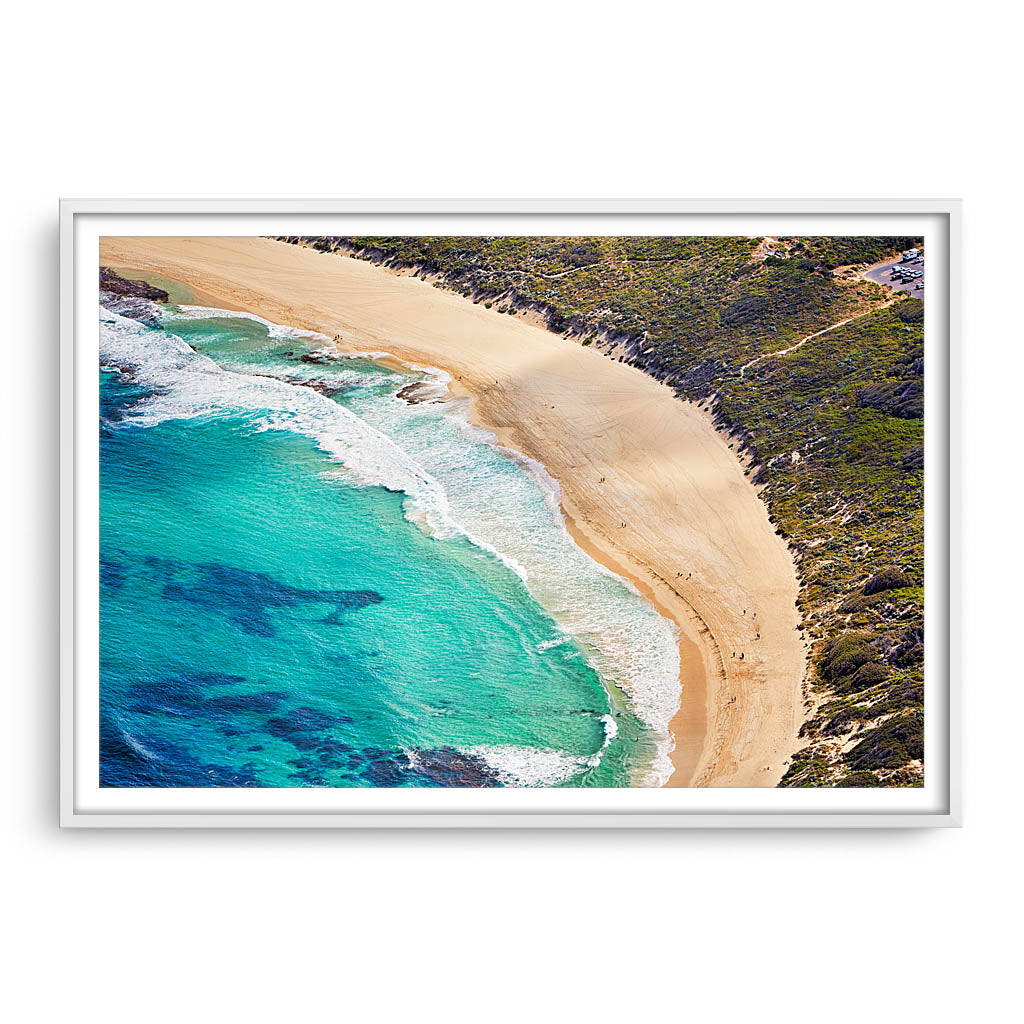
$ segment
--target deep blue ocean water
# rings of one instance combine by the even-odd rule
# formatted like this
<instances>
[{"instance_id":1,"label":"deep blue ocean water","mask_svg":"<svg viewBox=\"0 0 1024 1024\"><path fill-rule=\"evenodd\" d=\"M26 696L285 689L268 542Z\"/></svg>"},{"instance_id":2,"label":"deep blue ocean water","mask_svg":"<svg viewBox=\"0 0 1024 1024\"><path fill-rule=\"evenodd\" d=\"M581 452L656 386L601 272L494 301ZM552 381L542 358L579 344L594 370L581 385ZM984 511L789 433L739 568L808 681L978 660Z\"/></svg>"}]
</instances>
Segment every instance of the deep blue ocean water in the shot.
<instances>
[{"instance_id":1,"label":"deep blue ocean water","mask_svg":"<svg viewBox=\"0 0 1024 1024\"><path fill-rule=\"evenodd\" d=\"M396 372L371 359L326 356L325 340L239 315L156 306L148 324L101 309L101 784L108 786L346 786L627 785L657 781L678 670L672 630L645 600L571 544L558 514L556 493L543 471L500 449L469 424L435 372Z\"/></svg>"}]
</instances>

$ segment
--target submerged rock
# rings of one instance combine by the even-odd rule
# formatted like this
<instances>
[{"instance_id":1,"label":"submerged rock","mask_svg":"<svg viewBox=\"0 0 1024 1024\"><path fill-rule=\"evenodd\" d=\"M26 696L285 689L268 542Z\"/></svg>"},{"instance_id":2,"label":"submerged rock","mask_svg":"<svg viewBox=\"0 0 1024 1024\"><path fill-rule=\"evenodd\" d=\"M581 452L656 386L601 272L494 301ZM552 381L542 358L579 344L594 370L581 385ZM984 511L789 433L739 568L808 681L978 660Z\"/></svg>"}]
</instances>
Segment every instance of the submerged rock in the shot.
<instances>
[{"instance_id":1,"label":"submerged rock","mask_svg":"<svg viewBox=\"0 0 1024 1024\"><path fill-rule=\"evenodd\" d=\"M170 560L162 560L159 566L170 578L163 588L162 595L167 600L180 601L223 612L231 622L247 633L271 638L276 632L268 613L270 609L293 607L304 604L329 604L333 609L319 622L330 625L342 625L345 612L355 611L384 601L382 595L372 590L339 590L292 587L266 574L215 563L204 563L189 567L187 573L199 572L199 578L181 582L176 578L181 568Z\"/></svg>"},{"instance_id":2,"label":"submerged rock","mask_svg":"<svg viewBox=\"0 0 1024 1024\"><path fill-rule=\"evenodd\" d=\"M450 747L444 747L432 750L417 750L411 760L416 777L415 785L450 787L492 788L500 785L497 776L482 759Z\"/></svg>"}]
</instances>

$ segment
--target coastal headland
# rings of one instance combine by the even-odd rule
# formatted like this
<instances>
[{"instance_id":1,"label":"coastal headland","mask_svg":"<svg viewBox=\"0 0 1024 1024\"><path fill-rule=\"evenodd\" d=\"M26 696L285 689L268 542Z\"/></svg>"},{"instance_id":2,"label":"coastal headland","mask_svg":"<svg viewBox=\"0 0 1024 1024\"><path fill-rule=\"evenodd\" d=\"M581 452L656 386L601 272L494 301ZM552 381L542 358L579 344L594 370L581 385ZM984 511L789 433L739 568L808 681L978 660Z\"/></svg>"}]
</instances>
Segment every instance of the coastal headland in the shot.
<instances>
[{"instance_id":1,"label":"coastal headland","mask_svg":"<svg viewBox=\"0 0 1024 1024\"><path fill-rule=\"evenodd\" d=\"M563 510L572 536L591 556L634 583L679 629L682 700L670 727L675 741L671 786L775 786L796 749L802 716L801 689L806 661L797 608L798 581L792 558L730 445L705 412L639 370L535 325L364 261L262 238L102 238L100 262L112 268L153 273L181 282L211 305L256 314L273 322L327 334L344 353L384 353L408 365L437 367L450 375L452 390L471 398L470 419L497 434L500 443L542 463L561 488Z\"/></svg>"}]
</instances>

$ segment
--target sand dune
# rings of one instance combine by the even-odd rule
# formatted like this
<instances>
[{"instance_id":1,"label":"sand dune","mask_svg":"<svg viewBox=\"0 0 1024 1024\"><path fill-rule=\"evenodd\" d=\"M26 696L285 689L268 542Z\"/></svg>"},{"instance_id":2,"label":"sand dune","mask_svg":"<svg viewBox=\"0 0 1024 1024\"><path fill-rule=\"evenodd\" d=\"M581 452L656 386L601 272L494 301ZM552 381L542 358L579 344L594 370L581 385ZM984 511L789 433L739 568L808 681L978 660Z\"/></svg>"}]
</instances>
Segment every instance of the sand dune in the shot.
<instances>
[{"instance_id":1,"label":"sand dune","mask_svg":"<svg viewBox=\"0 0 1024 1024\"><path fill-rule=\"evenodd\" d=\"M443 368L472 399L471 418L495 432L505 444L543 463L562 488L564 510L576 540L604 564L629 577L680 627L683 689L680 710L673 722L675 772L669 785L766 786L777 784L797 743L805 653L798 631L797 582L792 559L732 451L704 413L640 371L516 318L490 310L410 276L398 275L362 261L259 238L105 238L101 244L101 263L117 268L155 271L193 287L204 303L255 313L275 322L340 335L339 348L349 352L386 352L407 363Z\"/></svg>"}]
</instances>

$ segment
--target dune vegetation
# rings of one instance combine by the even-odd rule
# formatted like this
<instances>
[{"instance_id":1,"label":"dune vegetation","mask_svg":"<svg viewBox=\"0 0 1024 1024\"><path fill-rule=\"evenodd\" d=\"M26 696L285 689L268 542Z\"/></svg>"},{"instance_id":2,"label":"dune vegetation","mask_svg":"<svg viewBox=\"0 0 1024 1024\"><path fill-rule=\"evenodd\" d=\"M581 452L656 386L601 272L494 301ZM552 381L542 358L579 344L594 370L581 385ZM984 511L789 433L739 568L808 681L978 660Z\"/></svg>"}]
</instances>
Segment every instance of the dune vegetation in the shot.
<instances>
[{"instance_id":1,"label":"dune vegetation","mask_svg":"<svg viewBox=\"0 0 1024 1024\"><path fill-rule=\"evenodd\" d=\"M642 369L672 387L680 397L700 403L729 436L794 556L801 584L799 603L811 664L805 687L804 741L781 783L788 786L913 786L923 781L923 303L861 279L858 271L922 240L860 236L805 238L688 237L289 237L281 240L368 259L411 272L509 315L540 317L548 328Z\"/></svg>"}]
</instances>

